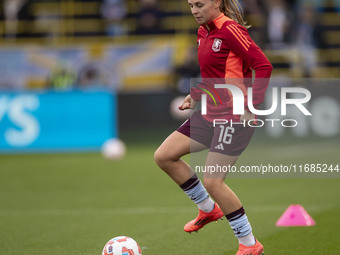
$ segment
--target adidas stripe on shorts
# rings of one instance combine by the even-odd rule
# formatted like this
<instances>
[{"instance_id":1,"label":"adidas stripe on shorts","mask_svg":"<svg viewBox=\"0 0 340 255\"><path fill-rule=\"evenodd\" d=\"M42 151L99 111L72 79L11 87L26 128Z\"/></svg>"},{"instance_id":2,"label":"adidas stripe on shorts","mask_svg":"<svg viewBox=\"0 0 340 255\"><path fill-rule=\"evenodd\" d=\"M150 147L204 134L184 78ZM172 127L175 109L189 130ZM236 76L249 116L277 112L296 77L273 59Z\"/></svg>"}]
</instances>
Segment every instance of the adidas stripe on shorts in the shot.
<instances>
[{"instance_id":1,"label":"adidas stripe on shorts","mask_svg":"<svg viewBox=\"0 0 340 255\"><path fill-rule=\"evenodd\" d=\"M199 112L195 112L192 116L177 129L177 131L206 146L210 152L215 152L220 153L226 155L235 156L239 156L245 149L249 143L253 135L255 128L247 126L245 127L240 124L233 124L232 127L229 121L227 124L213 126L213 123L209 122L203 118Z\"/></svg>"}]
</instances>

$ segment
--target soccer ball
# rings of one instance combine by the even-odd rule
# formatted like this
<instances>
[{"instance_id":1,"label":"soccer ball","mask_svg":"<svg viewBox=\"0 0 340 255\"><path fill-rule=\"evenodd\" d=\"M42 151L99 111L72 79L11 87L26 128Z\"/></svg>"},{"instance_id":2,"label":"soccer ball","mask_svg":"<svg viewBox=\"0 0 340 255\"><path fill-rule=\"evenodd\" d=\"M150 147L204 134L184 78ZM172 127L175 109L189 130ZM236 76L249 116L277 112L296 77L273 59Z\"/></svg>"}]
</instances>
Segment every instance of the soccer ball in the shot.
<instances>
[{"instance_id":1,"label":"soccer ball","mask_svg":"<svg viewBox=\"0 0 340 255\"><path fill-rule=\"evenodd\" d=\"M142 254L141 250L139 246L135 240L129 237L125 236L119 236L114 238L113 238L107 242L103 249L102 254L103 255L140 255Z\"/></svg>"},{"instance_id":2,"label":"soccer ball","mask_svg":"<svg viewBox=\"0 0 340 255\"><path fill-rule=\"evenodd\" d=\"M106 158L112 160L118 160L123 158L125 154L126 150L126 148L125 144L121 140L116 138L111 138L113 139L108 139L108 140L104 142L101 148L102 155Z\"/></svg>"}]
</instances>

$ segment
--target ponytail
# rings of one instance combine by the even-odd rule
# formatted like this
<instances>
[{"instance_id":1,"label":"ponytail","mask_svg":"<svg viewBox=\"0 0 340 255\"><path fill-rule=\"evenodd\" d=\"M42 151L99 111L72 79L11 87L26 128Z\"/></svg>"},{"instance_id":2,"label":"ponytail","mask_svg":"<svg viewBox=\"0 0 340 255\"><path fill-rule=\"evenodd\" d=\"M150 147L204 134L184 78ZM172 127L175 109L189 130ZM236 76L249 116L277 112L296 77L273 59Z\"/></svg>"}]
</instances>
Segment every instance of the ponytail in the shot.
<instances>
[{"instance_id":1,"label":"ponytail","mask_svg":"<svg viewBox=\"0 0 340 255\"><path fill-rule=\"evenodd\" d=\"M243 11L241 6L239 2L239 0L221 0L220 11L222 12L228 17L234 20L235 21L239 24L247 28L251 27L244 21L243 15Z\"/></svg>"}]
</instances>

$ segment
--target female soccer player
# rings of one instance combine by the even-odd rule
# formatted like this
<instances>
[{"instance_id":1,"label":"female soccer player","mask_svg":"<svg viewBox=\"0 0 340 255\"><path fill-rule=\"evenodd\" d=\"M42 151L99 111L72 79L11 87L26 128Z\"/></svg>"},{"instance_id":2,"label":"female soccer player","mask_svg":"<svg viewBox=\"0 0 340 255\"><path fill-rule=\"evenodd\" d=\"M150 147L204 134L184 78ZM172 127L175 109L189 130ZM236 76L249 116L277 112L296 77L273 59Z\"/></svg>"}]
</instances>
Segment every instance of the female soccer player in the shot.
<instances>
[{"instance_id":1,"label":"female soccer player","mask_svg":"<svg viewBox=\"0 0 340 255\"><path fill-rule=\"evenodd\" d=\"M203 177L204 186L189 165L180 158L188 153L209 149L206 161L206 166L216 165L223 166L233 166L250 141L254 131L254 127L238 125L231 125L230 121L245 122L255 119L254 115L246 110L243 115L233 115L233 99L227 89L215 89L213 80L221 84L221 79L227 84L232 84L242 91L247 103L247 87L252 87L252 101L255 108L263 102L265 93L272 70L272 66L263 53L250 37L246 28L239 2L235 0L187 0L193 15L199 25L197 42L198 46L198 58L201 70L202 81L196 87L191 89L191 94L187 96L179 110L193 109L197 101L201 100L202 94L215 94L221 104L217 104L208 96L206 114L196 112L180 127L167 138L155 152L155 160L160 168L168 174L198 206L199 212L197 218L184 225L184 231L189 232L197 231L210 222L218 220L225 215L239 242L239 249L236 255L247 254L263 254L263 246L253 235L251 226L240 201L236 195L225 183L226 173L205 173ZM228 120L228 123L214 127L213 122L215 118ZM255 70L255 78L252 82L252 70Z\"/></svg>"}]
</instances>

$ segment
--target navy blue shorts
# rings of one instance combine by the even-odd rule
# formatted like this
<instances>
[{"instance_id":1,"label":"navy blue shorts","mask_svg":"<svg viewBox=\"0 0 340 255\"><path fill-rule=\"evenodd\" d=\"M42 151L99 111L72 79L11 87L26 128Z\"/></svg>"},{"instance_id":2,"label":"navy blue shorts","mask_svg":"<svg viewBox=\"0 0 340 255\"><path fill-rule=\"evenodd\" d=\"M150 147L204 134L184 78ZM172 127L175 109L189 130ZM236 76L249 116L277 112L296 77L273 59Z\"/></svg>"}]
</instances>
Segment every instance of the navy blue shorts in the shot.
<instances>
[{"instance_id":1,"label":"navy blue shorts","mask_svg":"<svg viewBox=\"0 0 340 255\"><path fill-rule=\"evenodd\" d=\"M245 127L241 124L233 124L232 127L229 121L227 124L219 124L214 127L212 123L205 120L199 112L195 112L192 116L177 129L177 131L206 146L210 151L232 156L239 156L245 149L249 143L253 135L255 128L247 126Z\"/></svg>"}]
</instances>

